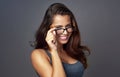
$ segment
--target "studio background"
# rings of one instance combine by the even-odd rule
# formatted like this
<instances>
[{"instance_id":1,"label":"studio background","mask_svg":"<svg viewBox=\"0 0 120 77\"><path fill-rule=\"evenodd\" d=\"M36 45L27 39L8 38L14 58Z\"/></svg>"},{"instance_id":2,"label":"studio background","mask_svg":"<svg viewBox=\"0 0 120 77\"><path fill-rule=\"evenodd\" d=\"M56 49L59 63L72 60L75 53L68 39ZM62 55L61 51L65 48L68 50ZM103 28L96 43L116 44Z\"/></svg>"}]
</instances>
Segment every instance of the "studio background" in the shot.
<instances>
[{"instance_id":1,"label":"studio background","mask_svg":"<svg viewBox=\"0 0 120 77\"><path fill-rule=\"evenodd\" d=\"M37 76L31 64L30 58L30 54L33 49L29 44L29 41L33 41L34 39L34 35L40 24L43 18L45 12L49 5L56 2L64 3L74 14L78 23L81 34L82 40L82 44L85 45L89 46L91 50L91 54L88 58L89 67L88 68L84 73L84 77L120 77L120 60L119 62L120 56L120 27L120 1L118 0L0 0L0 77L37 77Z\"/></svg>"}]
</instances>

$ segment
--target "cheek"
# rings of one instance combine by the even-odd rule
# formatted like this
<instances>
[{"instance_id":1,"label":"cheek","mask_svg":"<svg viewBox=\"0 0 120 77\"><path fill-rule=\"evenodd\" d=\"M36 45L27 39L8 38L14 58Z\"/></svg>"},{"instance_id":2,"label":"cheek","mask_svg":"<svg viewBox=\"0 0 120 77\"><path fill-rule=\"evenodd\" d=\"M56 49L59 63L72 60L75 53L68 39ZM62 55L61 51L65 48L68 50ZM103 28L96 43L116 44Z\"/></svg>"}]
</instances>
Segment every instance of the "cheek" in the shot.
<instances>
[{"instance_id":1,"label":"cheek","mask_svg":"<svg viewBox=\"0 0 120 77\"><path fill-rule=\"evenodd\" d=\"M70 32L69 37L72 36L72 32L71 34Z\"/></svg>"}]
</instances>

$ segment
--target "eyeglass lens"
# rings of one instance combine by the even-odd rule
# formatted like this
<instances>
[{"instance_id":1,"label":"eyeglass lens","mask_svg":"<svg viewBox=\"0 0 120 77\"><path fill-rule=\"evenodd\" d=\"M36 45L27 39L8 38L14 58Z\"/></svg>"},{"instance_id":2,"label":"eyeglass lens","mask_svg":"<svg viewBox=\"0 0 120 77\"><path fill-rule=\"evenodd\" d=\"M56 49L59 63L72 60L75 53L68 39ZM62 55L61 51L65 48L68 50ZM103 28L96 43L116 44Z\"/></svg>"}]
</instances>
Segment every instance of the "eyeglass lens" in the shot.
<instances>
[{"instance_id":1,"label":"eyeglass lens","mask_svg":"<svg viewBox=\"0 0 120 77\"><path fill-rule=\"evenodd\" d=\"M72 26L68 26L70 27L61 28L63 27L59 28L55 28L57 29L55 30L57 34L62 34L65 30L70 33L74 30L73 29Z\"/></svg>"}]
</instances>

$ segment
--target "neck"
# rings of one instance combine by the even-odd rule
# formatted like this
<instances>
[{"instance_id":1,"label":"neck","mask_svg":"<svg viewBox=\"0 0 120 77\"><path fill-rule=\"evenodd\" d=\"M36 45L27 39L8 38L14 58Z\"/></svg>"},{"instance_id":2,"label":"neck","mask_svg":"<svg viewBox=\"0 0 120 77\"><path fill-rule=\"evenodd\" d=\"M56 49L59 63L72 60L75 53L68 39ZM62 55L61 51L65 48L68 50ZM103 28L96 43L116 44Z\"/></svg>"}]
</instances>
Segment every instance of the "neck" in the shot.
<instances>
[{"instance_id":1,"label":"neck","mask_svg":"<svg viewBox=\"0 0 120 77\"><path fill-rule=\"evenodd\" d=\"M57 45L58 51L59 52L63 51L63 45L61 44L59 44Z\"/></svg>"},{"instance_id":2,"label":"neck","mask_svg":"<svg viewBox=\"0 0 120 77\"><path fill-rule=\"evenodd\" d=\"M63 45L62 44L58 44L58 54L61 55L66 54L65 50L63 49Z\"/></svg>"}]
</instances>

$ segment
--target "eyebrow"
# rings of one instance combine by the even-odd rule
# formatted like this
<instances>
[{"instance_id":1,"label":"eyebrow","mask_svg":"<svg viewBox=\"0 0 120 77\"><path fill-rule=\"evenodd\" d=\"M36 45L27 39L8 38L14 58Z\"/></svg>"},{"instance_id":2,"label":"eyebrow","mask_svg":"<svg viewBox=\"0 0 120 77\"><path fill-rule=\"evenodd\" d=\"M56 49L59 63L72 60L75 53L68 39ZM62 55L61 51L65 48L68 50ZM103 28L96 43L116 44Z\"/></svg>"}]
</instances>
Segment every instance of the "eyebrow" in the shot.
<instances>
[{"instance_id":1,"label":"eyebrow","mask_svg":"<svg viewBox=\"0 0 120 77\"><path fill-rule=\"evenodd\" d=\"M64 26L60 25L56 25L55 27L57 28L62 27ZM70 24L68 24L64 27L71 26L71 24Z\"/></svg>"}]
</instances>

